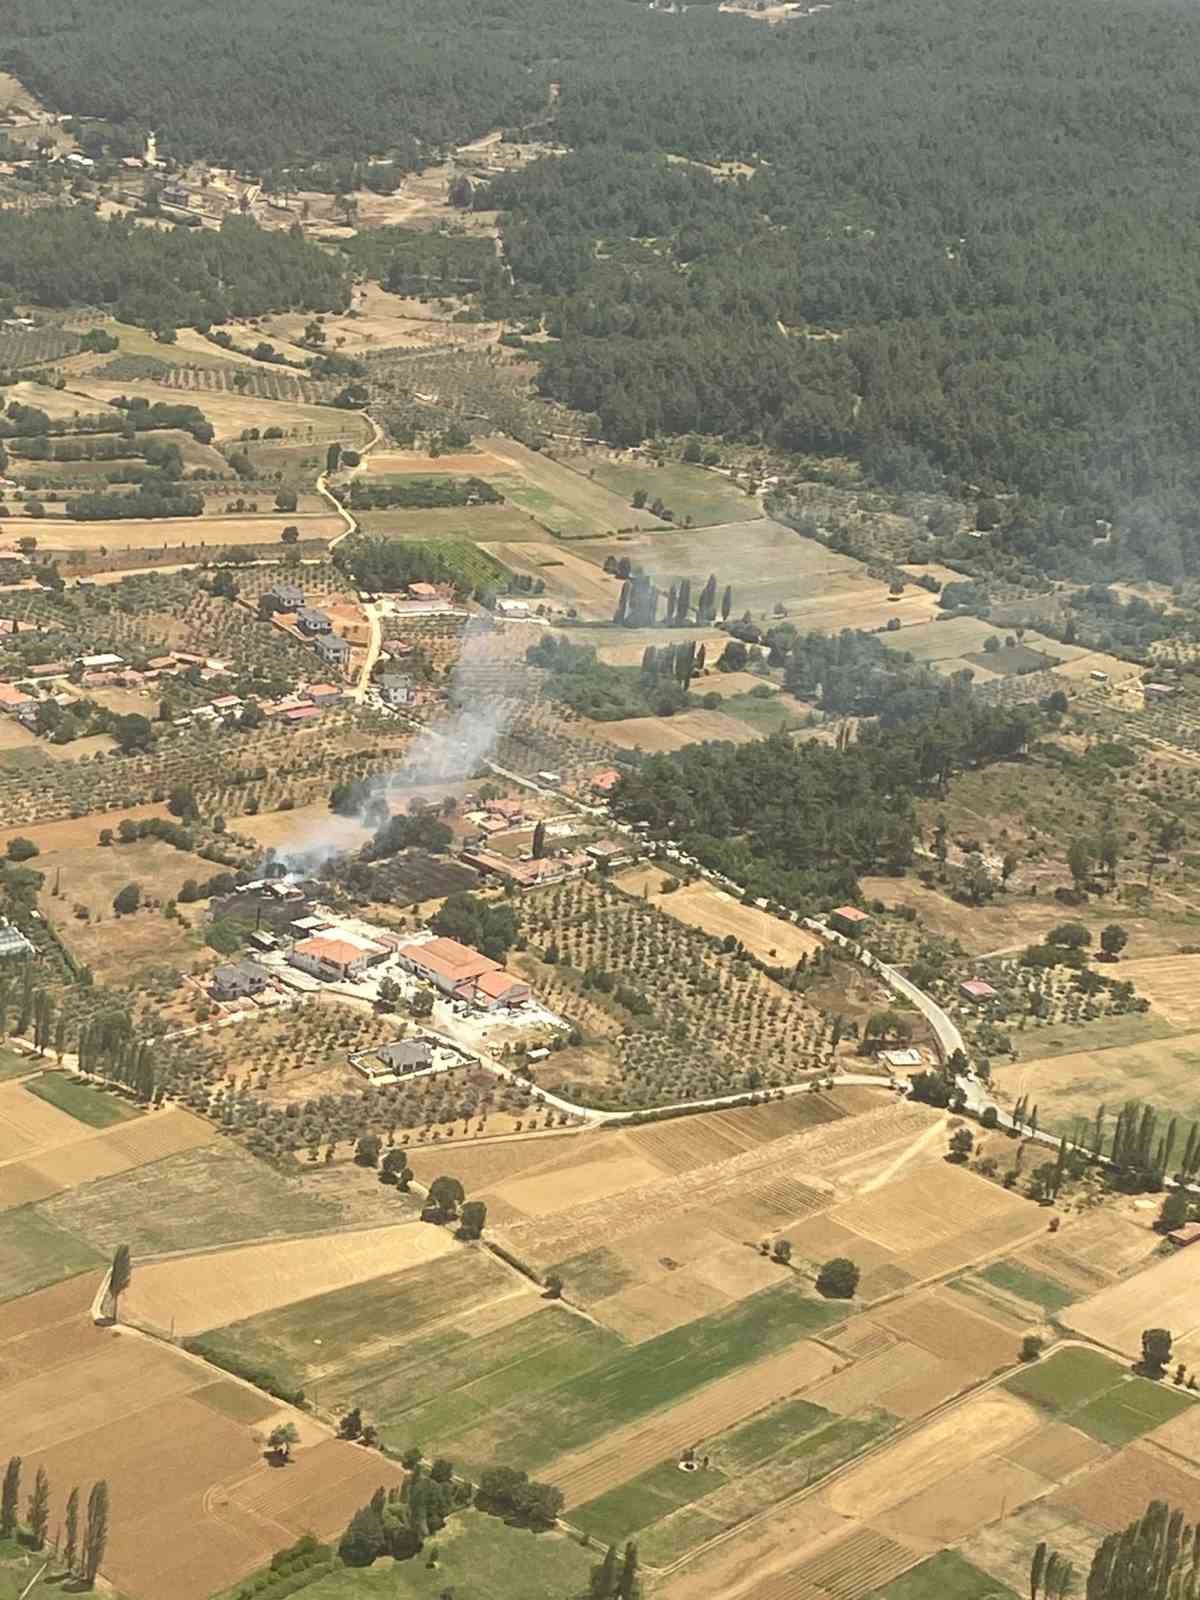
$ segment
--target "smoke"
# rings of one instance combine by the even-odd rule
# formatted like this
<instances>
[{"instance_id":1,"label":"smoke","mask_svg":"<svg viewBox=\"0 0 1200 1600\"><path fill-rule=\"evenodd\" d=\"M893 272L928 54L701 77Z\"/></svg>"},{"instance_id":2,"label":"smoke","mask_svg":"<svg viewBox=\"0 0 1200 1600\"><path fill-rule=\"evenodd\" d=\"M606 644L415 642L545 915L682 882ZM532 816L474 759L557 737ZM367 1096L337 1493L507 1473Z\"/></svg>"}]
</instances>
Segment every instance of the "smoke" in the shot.
<instances>
[{"instance_id":1,"label":"smoke","mask_svg":"<svg viewBox=\"0 0 1200 1600\"><path fill-rule=\"evenodd\" d=\"M511 703L498 689L494 667L495 635L489 627L473 617L463 634L460 651L448 683L448 712L419 732L399 765L390 772L375 775L364 782L362 800L353 818L331 814L303 830L276 850L275 859L284 866L289 877L313 877L328 863L358 848L362 828L374 833L412 792L435 786L457 784L472 778L495 751L512 715Z\"/></svg>"}]
</instances>

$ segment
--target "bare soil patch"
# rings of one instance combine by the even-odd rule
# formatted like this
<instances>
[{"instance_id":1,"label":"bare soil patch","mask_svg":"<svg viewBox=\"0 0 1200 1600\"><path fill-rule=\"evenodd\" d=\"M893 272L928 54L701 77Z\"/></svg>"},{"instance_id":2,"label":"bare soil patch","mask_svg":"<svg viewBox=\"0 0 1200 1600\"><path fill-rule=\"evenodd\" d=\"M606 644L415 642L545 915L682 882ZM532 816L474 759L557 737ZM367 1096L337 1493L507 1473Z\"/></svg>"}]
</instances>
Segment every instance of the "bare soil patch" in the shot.
<instances>
[{"instance_id":1,"label":"bare soil patch","mask_svg":"<svg viewBox=\"0 0 1200 1600\"><path fill-rule=\"evenodd\" d=\"M1135 1359L1140 1359L1142 1331L1152 1314L1153 1325L1170 1329L1175 1339L1175 1358L1186 1360L1191 1351L1189 1344L1200 1331L1200 1271L1185 1249L1160 1261L1131 1277L1110 1286L1060 1313L1060 1319L1069 1327L1100 1344Z\"/></svg>"},{"instance_id":2,"label":"bare soil patch","mask_svg":"<svg viewBox=\"0 0 1200 1600\"><path fill-rule=\"evenodd\" d=\"M640 897L644 890L664 913L719 938L734 937L756 958L777 966L794 966L801 956L820 949L821 941L808 930L741 902L703 878L663 896L661 886L669 880L669 873L648 865L621 874L615 880L619 887Z\"/></svg>"},{"instance_id":3,"label":"bare soil patch","mask_svg":"<svg viewBox=\"0 0 1200 1600\"><path fill-rule=\"evenodd\" d=\"M198 1333L386 1273L421 1264L458 1248L447 1231L408 1222L394 1226L244 1247L215 1254L176 1258L140 1267L127 1300L127 1316L159 1328L174 1328L177 1333Z\"/></svg>"},{"instance_id":4,"label":"bare soil patch","mask_svg":"<svg viewBox=\"0 0 1200 1600\"><path fill-rule=\"evenodd\" d=\"M1005 1393L993 1392L975 1398L875 1456L838 1480L828 1492L833 1509L865 1520L876 1517L927 1488L959 1474L974 1460L1003 1453L1018 1439L1037 1430L1043 1419L1034 1407Z\"/></svg>"},{"instance_id":5,"label":"bare soil patch","mask_svg":"<svg viewBox=\"0 0 1200 1600\"><path fill-rule=\"evenodd\" d=\"M1109 1460L1071 1482L1053 1497L1055 1504L1108 1531L1118 1531L1141 1515L1152 1500L1163 1500L1170 1506L1194 1507L1200 1498L1200 1477L1175 1464L1160 1451L1134 1443Z\"/></svg>"}]
</instances>

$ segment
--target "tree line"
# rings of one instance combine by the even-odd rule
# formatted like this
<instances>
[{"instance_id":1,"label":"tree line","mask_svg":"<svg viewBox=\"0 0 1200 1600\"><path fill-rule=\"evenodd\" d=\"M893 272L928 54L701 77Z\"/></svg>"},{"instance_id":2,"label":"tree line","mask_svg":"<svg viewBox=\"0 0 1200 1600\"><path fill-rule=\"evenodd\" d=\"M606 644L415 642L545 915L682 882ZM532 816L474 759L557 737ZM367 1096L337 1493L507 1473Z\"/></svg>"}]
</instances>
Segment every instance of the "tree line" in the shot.
<instances>
[{"instance_id":1,"label":"tree line","mask_svg":"<svg viewBox=\"0 0 1200 1600\"><path fill-rule=\"evenodd\" d=\"M102 1479L92 1484L81 1517L81 1489L74 1485L66 1498L62 1524L55 1530L51 1553L61 1561L61 1576L90 1589L95 1585L107 1545L109 1517L109 1493L107 1481ZM36 1551L44 1551L50 1543L51 1486L46 1468L39 1466L21 1519L22 1457L15 1455L9 1459L0 1486L0 1538L20 1538Z\"/></svg>"}]
</instances>

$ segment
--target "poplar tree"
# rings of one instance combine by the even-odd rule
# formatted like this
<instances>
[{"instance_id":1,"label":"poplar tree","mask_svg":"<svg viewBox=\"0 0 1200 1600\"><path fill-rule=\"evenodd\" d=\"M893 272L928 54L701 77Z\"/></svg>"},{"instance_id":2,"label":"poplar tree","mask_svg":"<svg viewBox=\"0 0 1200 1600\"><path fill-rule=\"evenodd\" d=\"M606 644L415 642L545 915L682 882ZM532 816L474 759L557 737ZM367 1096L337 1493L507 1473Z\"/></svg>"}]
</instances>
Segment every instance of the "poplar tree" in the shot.
<instances>
[{"instance_id":1,"label":"poplar tree","mask_svg":"<svg viewBox=\"0 0 1200 1600\"><path fill-rule=\"evenodd\" d=\"M21 1456L14 1456L9 1459L0 1490L0 1536L11 1537L17 1529L21 1471Z\"/></svg>"},{"instance_id":2,"label":"poplar tree","mask_svg":"<svg viewBox=\"0 0 1200 1600\"><path fill-rule=\"evenodd\" d=\"M35 1549L42 1549L45 1545L49 1519L49 1480L45 1467L39 1466L36 1472L34 1487L28 1503L27 1520Z\"/></svg>"},{"instance_id":3,"label":"poplar tree","mask_svg":"<svg viewBox=\"0 0 1200 1600\"><path fill-rule=\"evenodd\" d=\"M107 1481L101 1480L94 1484L89 1496L82 1545L80 1575L89 1586L93 1585L102 1563L107 1541L109 1500Z\"/></svg>"},{"instance_id":4,"label":"poplar tree","mask_svg":"<svg viewBox=\"0 0 1200 1600\"><path fill-rule=\"evenodd\" d=\"M71 1575L75 1573L78 1554L79 1532L79 1508L80 1492L77 1484L71 1490L66 1503L63 1555L67 1573Z\"/></svg>"}]
</instances>

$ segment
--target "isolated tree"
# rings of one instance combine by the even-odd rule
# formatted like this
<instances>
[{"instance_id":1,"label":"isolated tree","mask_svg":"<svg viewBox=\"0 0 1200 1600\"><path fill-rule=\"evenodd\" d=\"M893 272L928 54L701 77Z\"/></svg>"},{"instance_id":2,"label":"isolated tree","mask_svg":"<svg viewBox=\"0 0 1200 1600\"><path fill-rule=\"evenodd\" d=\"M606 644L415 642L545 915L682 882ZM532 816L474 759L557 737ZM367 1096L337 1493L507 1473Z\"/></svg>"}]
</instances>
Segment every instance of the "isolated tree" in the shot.
<instances>
[{"instance_id":1,"label":"isolated tree","mask_svg":"<svg viewBox=\"0 0 1200 1600\"><path fill-rule=\"evenodd\" d=\"M974 1137L970 1129L963 1127L955 1131L951 1137L948 1158L952 1163L959 1164L965 1163L974 1149Z\"/></svg>"},{"instance_id":2,"label":"isolated tree","mask_svg":"<svg viewBox=\"0 0 1200 1600\"><path fill-rule=\"evenodd\" d=\"M118 916L132 914L138 909L141 899L141 890L139 885L135 883L129 883L119 891L113 900L113 909Z\"/></svg>"},{"instance_id":3,"label":"isolated tree","mask_svg":"<svg viewBox=\"0 0 1200 1600\"><path fill-rule=\"evenodd\" d=\"M338 1429L339 1437L348 1440L356 1440L361 1436L363 1429L361 1409L356 1406L346 1413L341 1419Z\"/></svg>"},{"instance_id":4,"label":"isolated tree","mask_svg":"<svg viewBox=\"0 0 1200 1600\"><path fill-rule=\"evenodd\" d=\"M11 861L19 863L34 858L40 854L39 847L32 841L23 837L17 837L10 840L6 848L7 858Z\"/></svg>"},{"instance_id":5,"label":"isolated tree","mask_svg":"<svg viewBox=\"0 0 1200 1600\"><path fill-rule=\"evenodd\" d=\"M268 1436L268 1447L273 1454L284 1463L289 1461L292 1446L299 1442L299 1433L295 1424L289 1421L274 1428Z\"/></svg>"},{"instance_id":6,"label":"isolated tree","mask_svg":"<svg viewBox=\"0 0 1200 1600\"><path fill-rule=\"evenodd\" d=\"M819 1292L827 1298L849 1299L853 1297L857 1289L860 1277L860 1268L849 1258L832 1258L823 1264L817 1276L816 1285Z\"/></svg>"},{"instance_id":7,"label":"isolated tree","mask_svg":"<svg viewBox=\"0 0 1200 1600\"><path fill-rule=\"evenodd\" d=\"M89 1497L81 1550L80 1575L89 1587L93 1586L102 1562L107 1542L109 1501L108 1486L106 1480L101 1480L93 1485Z\"/></svg>"},{"instance_id":8,"label":"isolated tree","mask_svg":"<svg viewBox=\"0 0 1200 1600\"><path fill-rule=\"evenodd\" d=\"M294 545L299 542L300 536L299 528L295 525L288 525L283 528L280 535L281 542L286 545Z\"/></svg>"},{"instance_id":9,"label":"isolated tree","mask_svg":"<svg viewBox=\"0 0 1200 1600\"><path fill-rule=\"evenodd\" d=\"M1043 1341L1038 1335L1030 1333L1024 1336L1021 1347L1021 1359L1027 1362L1035 1360L1040 1356L1043 1348Z\"/></svg>"},{"instance_id":10,"label":"isolated tree","mask_svg":"<svg viewBox=\"0 0 1200 1600\"><path fill-rule=\"evenodd\" d=\"M49 1519L49 1479L45 1467L39 1466L36 1472L33 1491L29 1499L27 1511L27 1521L32 1541L35 1549L42 1549L45 1545Z\"/></svg>"},{"instance_id":11,"label":"isolated tree","mask_svg":"<svg viewBox=\"0 0 1200 1600\"><path fill-rule=\"evenodd\" d=\"M1188 1192L1179 1188L1168 1192L1164 1199L1156 1226L1161 1232L1169 1232L1186 1224L1189 1219L1191 1210Z\"/></svg>"},{"instance_id":12,"label":"isolated tree","mask_svg":"<svg viewBox=\"0 0 1200 1600\"><path fill-rule=\"evenodd\" d=\"M357 1165L373 1168L378 1164L382 1143L378 1136L371 1134L364 1134L359 1137L356 1143L354 1160Z\"/></svg>"},{"instance_id":13,"label":"isolated tree","mask_svg":"<svg viewBox=\"0 0 1200 1600\"><path fill-rule=\"evenodd\" d=\"M452 1218L457 1215L458 1208L465 1199L465 1192L461 1183L456 1178L449 1176L440 1176L431 1183L428 1193L431 1203L437 1207L445 1217Z\"/></svg>"},{"instance_id":14,"label":"isolated tree","mask_svg":"<svg viewBox=\"0 0 1200 1600\"><path fill-rule=\"evenodd\" d=\"M79 1545L79 1511L80 1493L78 1484L71 1489L66 1503L62 1554L66 1571L71 1575L75 1574Z\"/></svg>"},{"instance_id":15,"label":"isolated tree","mask_svg":"<svg viewBox=\"0 0 1200 1600\"><path fill-rule=\"evenodd\" d=\"M562 1278L557 1273L548 1273L545 1279L545 1288L546 1296L551 1299L561 1298L564 1286Z\"/></svg>"},{"instance_id":16,"label":"isolated tree","mask_svg":"<svg viewBox=\"0 0 1200 1600\"><path fill-rule=\"evenodd\" d=\"M1105 956L1113 960L1117 958L1128 942L1128 931L1119 924L1109 924L1101 931L1100 938L1101 949Z\"/></svg>"},{"instance_id":17,"label":"isolated tree","mask_svg":"<svg viewBox=\"0 0 1200 1600\"><path fill-rule=\"evenodd\" d=\"M789 1264L792 1253L792 1245L785 1237L775 1240L772 1253L775 1260L782 1264Z\"/></svg>"},{"instance_id":18,"label":"isolated tree","mask_svg":"<svg viewBox=\"0 0 1200 1600\"><path fill-rule=\"evenodd\" d=\"M1082 890L1092 878L1094 863L1094 853L1092 845L1087 839L1078 836L1072 840L1067 855L1067 864L1076 888Z\"/></svg>"},{"instance_id":19,"label":"isolated tree","mask_svg":"<svg viewBox=\"0 0 1200 1600\"><path fill-rule=\"evenodd\" d=\"M468 1239L480 1239L486 1222L487 1207L485 1202L478 1200L467 1201L462 1207L461 1216L461 1234Z\"/></svg>"},{"instance_id":20,"label":"isolated tree","mask_svg":"<svg viewBox=\"0 0 1200 1600\"><path fill-rule=\"evenodd\" d=\"M0 1536L11 1537L14 1533L18 1524L21 1471L21 1456L14 1456L9 1459L0 1491Z\"/></svg>"},{"instance_id":21,"label":"isolated tree","mask_svg":"<svg viewBox=\"0 0 1200 1600\"><path fill-rule=\"evenodd\" d=\"M1161 1328L1148 1328L1142 1331L1142 1356L1141 1367L1146 1376L1161 1378L1171 1357L1172 1335L1168 1330Z\"/></svg>"},{"instance_id":22,"label":"isolated tree","mask_svg":"<svg viewBox=\"0 0 1200 1600\"><path fill-rule=\"evenodd\" d=\"M121 1244L114 1253L110 1273L109 1289L112 1298L114 1319L116 1317L119 1299L129 1286L132 1274L130 1251L128 1244Z\"/></svg>"}]
</instances>

